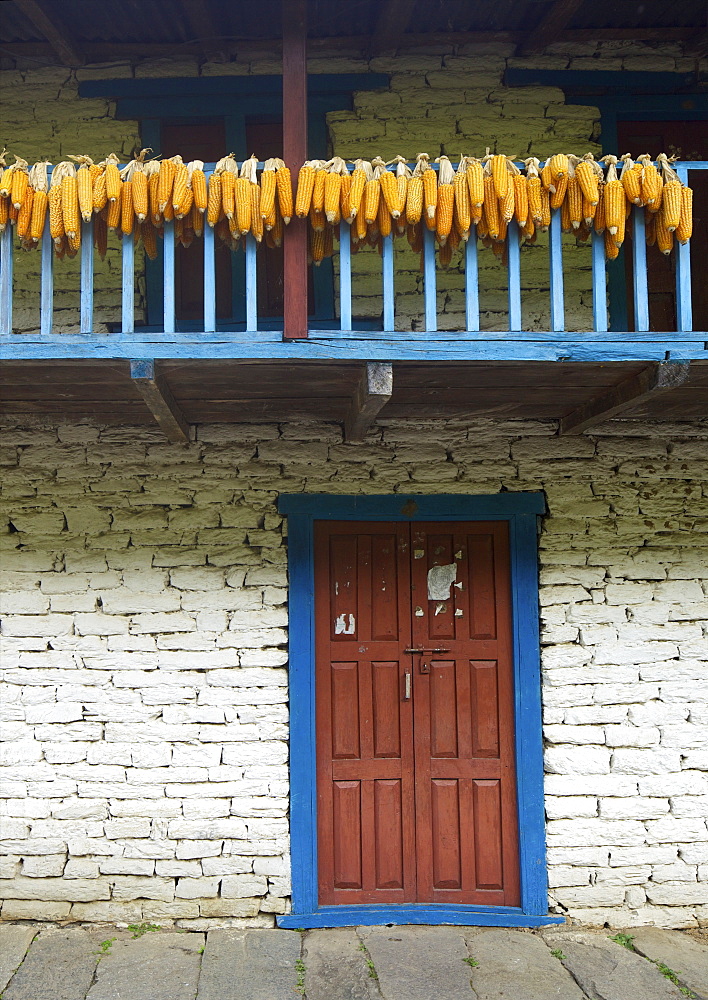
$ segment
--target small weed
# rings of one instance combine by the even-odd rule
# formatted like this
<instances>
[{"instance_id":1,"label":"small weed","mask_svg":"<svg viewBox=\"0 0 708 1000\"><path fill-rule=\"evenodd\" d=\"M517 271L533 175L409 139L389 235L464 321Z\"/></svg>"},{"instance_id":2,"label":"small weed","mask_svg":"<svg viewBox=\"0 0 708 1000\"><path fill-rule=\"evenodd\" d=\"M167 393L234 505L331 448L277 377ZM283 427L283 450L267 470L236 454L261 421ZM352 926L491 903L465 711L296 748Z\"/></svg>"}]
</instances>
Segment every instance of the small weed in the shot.
<instances>
[{"instance_id":1,"label":"small weed","mask_svg":"<svg viewBox=\"0 0 708 1000\"><path fill-rule=\"evenodd\" d=\"M475 968L479 966L479 961L475 958L471 956L466 956L462 961L469 965L471 968Z\"/></svg>"},{"instance_id":2,"label":"small weed","mask_svg":"<svg viewBox=\"0 0 708 1000\"><path fill-rule=\"evenodd\" d=\"M358 950L364 952L367 950L365 944L361 941L358 946Z\"/></svg>"},{"instance_id":3,"label":"small weed","mask_svg":"<svg viewBox=\"0 0 708 1000\"><path fill-rule=\"evenodd\" d=\"M551 955L555 958L561 961L565 960L566 958L561 948L551 949Z\"/></svg>"},{"instance_id":4,"label":"small weed","mask_svg":"<svg viewBox=\"0 0 708 1000\"><path fill-rule=\"evenodd\" d=\"M678 978L678 974L673 970L660 961L649 959L655 965L662 975L675 985L686 997L695 999L696 995L693 991L686 987L681 986Z\"/></svg>"},{"instance_id":5,"label":"small weed","mask_svg":"<svg viewBox=\"0 0 708 1000\"><path fill-rule=\"evenodd\" d=\"M634 936L619 932L615 935L610 937L613 942L631 951L635 951L633 944Z\"/></svg>"},{"instance_id":6,"label":"small weed","mask_svg":"<svg viewBox=\"0 0 708 1000\"><path fill-rule=\"evenodd\" d=\"M295 967L297 974L297 982L295 988L295 992L296 992L303 996L305 995L305 979L306 967L304 961L301 959L297 959L295 963Z\"/></svg>"},{"instance_id":7,"label":"small weed","mask_svg":"<svg viewBox=\"0 0 708 1000\"><path fill-rule=\"evenodd\" d=\"M139 924L134 924L128 925L128 930L131 932L134 939L142 937L146 932L154 932L160 930L160 925L153 924L148 922L144 922Z\"/></svg>"},{"instance_id":8,"label":"small weed","mask_svg":"<svg viewBox=\"0 0 708 1000\"><path fill-rule=\"evenodd\" d=\"M205 951L205 947L203 944L198 950L198 954L202 955Z\"/></svg>"},{"instance_id":9,"label":"small weed","mask_svg":"<svg viewBox=\"0 0 708 1000\"><path fill-rule=\"evenodd\" d=\"M100 958L105 955L110 953L111 946L116 939L116 937L112 937L103 941L99 944L99 951L95 952Z\"/></svg>"},{"instance_id":10,"label":"small weed","mask_svg":"<svg viewBox=\"0 0 708 1000\"><path fill-rule=\"evenodd\" d=\"M366 962L368 969L368 974L371 979L378 981L378 977L373 960L369 957L367 957Z\"/></svg>"}]
</instances>

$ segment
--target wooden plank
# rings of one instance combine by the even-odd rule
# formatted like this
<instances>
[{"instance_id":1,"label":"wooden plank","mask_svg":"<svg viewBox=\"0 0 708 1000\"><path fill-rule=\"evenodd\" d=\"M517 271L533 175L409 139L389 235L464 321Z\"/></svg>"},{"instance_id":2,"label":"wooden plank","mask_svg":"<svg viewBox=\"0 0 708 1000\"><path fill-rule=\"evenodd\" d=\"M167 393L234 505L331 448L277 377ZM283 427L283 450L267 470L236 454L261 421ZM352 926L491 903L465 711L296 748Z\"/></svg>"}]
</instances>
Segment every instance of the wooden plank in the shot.
<instances>
[{"instance_id":1,"label":"wooden plank","mask_svg":"<svg viewBox=\"0 0 708 1000\"><path fill-rule=\"evenodd\" d=\"M64 28L61 19L49 14L40 0L15 0L15 4L45 38L62 63L71 67L77 67L83 65L84 61L74 44L73 40Z\"/></svg>"},{"instance_id":2,"label":"wooden plank","mask_svg":"<svg viewBox=\"0 0 708 1000\"><path fill-rule=\"evenodd\" d=\"M592 256L592 292L593 314L593 327L596 332L606 333L608 329L607 282L604 242L604 236L598 233L593 229L591 236Z\"/></svg>"},{"instance_id":3,"label":"wooden plank","mask_svg":"<svg viewBox=\"0 0 708 1000\"><path fill-rule=\"evenodd\" d=\"M340 327L343 332L349 332L352 328L351 244L350 226L343 218L340 223L339 238L340 270Z\"/></svg>"},{"instance_id":4,"label":"wooden plank","mask_svg":"<svg viewBox=\"0 0 708 1000\"><path fill-rule=\"evenodd\" d=\"M296 177L298 169L307 158L308 115L307 110L307 9L306 0L288 0L282 6L283 125L283 156ZM292 218L284 245L284 323L283 340L305 339L308 334L307 220Z\"/></svg>"},{"instance_id":5,"label":"wooden plank","mask_svg":"<svg viewBox=\"0 0 708 1000\"><path fill-rule=\"evenodd\" d=\"M12 334L13 290L13 271L14 263L12 242L13 238L13 227L9 221L0 237L0 334L7 336Z\"/></svg>"},{"instance_id":6,"label":"wooden plank","mask_svg":"<svg viewBox=\"0 0 708 1000\"><path fill-rule=\"evenodd\" d=\"M416 0L381 0L368 52L371 57L385 51L394 51L398 48L405 33L411 21Z\"/></svg>"},{"instance_id":7,"label":"wooden plank","mask_svg":"<svg viewBox=\"0 0 708 1000\"><path fill-rule=\"evenodd\" d=\"M517 55L524 55L541 51L559 38L561 32L565 29L575 13L585 0L555 0L540 20L536 27L528 34L526 39L520 44L517 50Z\"/></svg>"},{"instance_id":8,"label":"wooden plank","mask_svg":"<svg viewBox=\"0 0 708 1000\"><path fill-rule=\"evenodd\" d=\"M564 282L562 252L561 214L559 209L552 212L551 223L549 234L550 254L550 302L551 326L554 333L564 332Z\"/></svg>"},{"instance_id":9,"label":"wooden plank","mask_svg":"<svg viewBox=\"0 0 708 1000\"><path fill-rule=\"evenodd\" d=\"M642 332L649 331L648 271L647 273L644 208L634 206L631 213L633 244L632 242L633 283L635 330Z\"/></svg>"},{"instance_id":10,"label":"wooden plank","mask_svg":"<svg viewBox=\"0 0 708 1000\"><path fill-rule=\"evenodd\" d=\"M394 304L394 252L393 235L383 238L383 257L382 261L383 281L383 327L384 331L393 333L395 327Z\"/></svg>"},{"instance_id":11,"label":"wooden plank","mask_svg":"<svg viewBox=\"0 0 708 1000\"><path fill-rule=\"evenodd\" d=\"M174 221L166 221L164 225L163 252L163 327L166 334L173 334L175 330L175 246Z\"/></svg>"},{"instance_id":12,"label":"wooden plank","mask_svg":"<svg viewBox=\"0 0 708 1000\"><path fill-rule=\"evenodd\" d=\"M131 379L143 398L153 416L170 441L174 443L190 443L189 427L176 402L165 380L156 373L154 361L131 361L130 366Z\"/></svg>"},{"instance_id":13,"label":"wooden plank","mask_svg":"<svg viewBox=\"0 0 708 1000\"><path fill-rule=\"evenodd\" d=\"M521 281L520 268L520 248L518 224L512 219L508 225L508 291L509 331L516 331L521 330L522 326Z\"/></svg>"},{"instance_id":14,"label":"wooden plank","mask_svg":"<svg viewBox=\"0 0 708 1000\"><path fill-rule=\"evenodd\" d=\"M467 332L479 332L479 292L478 269L477 236L477 228L475 224L471 230L469 237L465 245L465 304L466 326Z\"/></svg>"},{"instance_id":15,"label":"wooden plank","mask_svg":"<svg viewBox=\"0 0 708 1000\"><path fill-rule=\"evenodd\" d=\"M425 333L433 333L437 331L437 306L436 283L435 238L435 233L424 227L423 233L424 283Z\"/></svg>"},{"instance_id":16,"label":"wooden plank","mask_svg":"<svg viewBox=\"0 0 708 1000\"><path fill-rule=\"evenodd\" d=\"M258 324L257 311L257 265L256 252L257 246L255 238L252 234L248 234L245 238L246 295L246 331L249 333L257 331Z\"/></svg>"},{"instance_id":17,"label":"wooden plank","mask_svg":"<svg viewBox=\"0 0 708 1000\"><path fill-rule=\"evenodd\" d=\"M45 335L51 333L53 321L53 269L54 263L53 242L49 226L45 224L41 247L41 276L40 305L40 334Z\"/></svg>"},{"instance_id":18,"label":"wooden plank","mask_svg":"<svg viewBox=\"0 0 708 1000\"><path fill-rule=\"evenodd\" d=\"M693 326L691 278L690 242L683 244L676 243L676 292L677 326L680 331L691 331ZM677 165L677 173L683 184L688 185L688 169L685 164Z\"/></svg>"},{"instance_id":19,"label":"wooden plank","mask_svg":"<svg viewBox=\"0 0 708 1000\"><path fill-rule=\"evenodd\" d=\"M80 258L81 263L80 292L80 332L85 334L93 331L93 310L94 290L93 286L94 270L93 220L86 222L80 222L82 232ZM125 330L125 323L122 328Z\"/></svg>"},{"instance_id":20,"label":"wooden plank","mask_svg":"<svg viewBox=\"0 0 708 1000\"><path fill-rule=\"evenodd\" d=\"M687 380L689 372L689 362L672 362L668 361L649 366L642 372L622 382L569 413L560 420L558 434L579 434L592 425L605 421L636 407L656 393L679 387Z\"/></svg>"},{"instance_id":21,"label":"wooden plank","mask_svg":"<svg viewBox=\"0 0 708 1000\"><path fill-rule=\"evenodd\" d=\"M358 442L363 441L368 430L385 404L390 400L393 390L393 372L391 363L372 363L367 364L357 388L345 421L345 439L350 442Z\"/></svg>"}]
</instances>

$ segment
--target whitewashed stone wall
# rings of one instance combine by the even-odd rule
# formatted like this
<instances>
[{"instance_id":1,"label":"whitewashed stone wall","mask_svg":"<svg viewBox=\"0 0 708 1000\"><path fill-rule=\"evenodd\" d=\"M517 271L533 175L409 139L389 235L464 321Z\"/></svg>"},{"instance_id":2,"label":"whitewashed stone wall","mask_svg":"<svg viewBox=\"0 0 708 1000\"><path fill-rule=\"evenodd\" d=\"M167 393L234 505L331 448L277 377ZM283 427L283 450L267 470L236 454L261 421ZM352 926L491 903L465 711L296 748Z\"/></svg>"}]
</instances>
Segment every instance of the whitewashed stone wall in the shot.
<instances>
[{"instance_id":1,"label":"whitewashed stone wall","mask_svg":"<svg viewBox=\"0 0 708 1000\"><path fill-rule=\"evenodd\" d=\"M279 492L390 493L494 493L500 490L546 490L549 510L539 537L551 908L590 923L687 925L708 924L708 640L708 423L658 425L616 421L580 438L557 439L551 422L389 423L384 420L363 445L344 445L337 424L202 425L188 448L167 445L158 430L74 425L9 427L2 433L2 757L0 896L3 918L151 921L197 927L226 923L268 925L288 906L286 526L273 506Z\"/></svg>"}]
</instances>

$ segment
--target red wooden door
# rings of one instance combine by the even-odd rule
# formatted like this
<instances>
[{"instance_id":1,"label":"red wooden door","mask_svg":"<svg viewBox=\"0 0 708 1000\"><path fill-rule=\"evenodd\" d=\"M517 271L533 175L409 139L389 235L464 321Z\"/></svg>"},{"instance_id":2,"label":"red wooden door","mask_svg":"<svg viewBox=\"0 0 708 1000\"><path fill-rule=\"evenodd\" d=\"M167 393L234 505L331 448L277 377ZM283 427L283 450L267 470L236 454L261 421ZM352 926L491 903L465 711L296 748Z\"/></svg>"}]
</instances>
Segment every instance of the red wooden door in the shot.
<instances>
[{"instance_id":1,"label":"red wooden door","mask_svg":"<svg viewBox=\"0 0 708 1000\"><path fill-rule=\"evenodd\" d=\"M508 905L519 904L508 535L505 523L319 523L315 535L316 661L319 898L322 904L427 902Z\"/></svg>"}]
</instances>

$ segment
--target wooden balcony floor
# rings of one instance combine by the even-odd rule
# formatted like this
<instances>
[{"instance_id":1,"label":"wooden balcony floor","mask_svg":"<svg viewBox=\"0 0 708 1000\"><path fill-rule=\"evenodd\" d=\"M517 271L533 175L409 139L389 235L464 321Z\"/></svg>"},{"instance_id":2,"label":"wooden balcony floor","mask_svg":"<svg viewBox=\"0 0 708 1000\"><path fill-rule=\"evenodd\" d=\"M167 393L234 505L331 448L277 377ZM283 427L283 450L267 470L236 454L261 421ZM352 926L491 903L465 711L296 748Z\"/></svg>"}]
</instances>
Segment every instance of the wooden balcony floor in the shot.
<instances>
[{"instance_id":1,"label":"wooden balcony floor","mask_svg":"<svg viewBox=\"0 0 708 1000\"><path fill-rule=\"evenodd\" d=\"M383 420L480 417L558 419L643 371L648 362L461 362L429 362L421 363L400 362L393 365L393 396L381 413ZM227 360L168 361L156 362L156 370L165 381L187 423L238 422L278 422L295 419L343 420L362 372L362 362L314 362ZM0 413L73 420L89 418L109 424L152 424L155 420L130 376L129 361L8 361L0 364ZM688 379L679 387L663 391L637 405L626 416L659 420L685 420L708 417L708 361L692 361Z\"/></svg>"}]
</instances>

